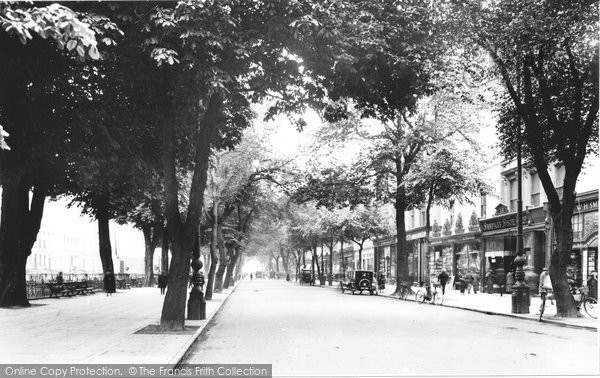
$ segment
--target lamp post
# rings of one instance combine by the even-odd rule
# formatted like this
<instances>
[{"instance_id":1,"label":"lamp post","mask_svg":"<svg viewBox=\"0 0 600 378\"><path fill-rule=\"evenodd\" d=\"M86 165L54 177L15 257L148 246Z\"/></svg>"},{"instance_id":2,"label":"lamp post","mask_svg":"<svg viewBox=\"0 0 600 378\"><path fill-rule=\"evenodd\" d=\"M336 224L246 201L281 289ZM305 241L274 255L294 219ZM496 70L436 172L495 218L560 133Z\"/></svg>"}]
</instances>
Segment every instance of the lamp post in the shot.
<instances>
[{"instance_id":1,"label":"lamp post","mask_svg":"<svg viewBox=\"0 0 600 378\"><path fill-rule=\"evenodd\" d=\"M526 262L523 246L523 221L522 198L522 163L521 150L522 146L521 139L521 128L519 123L517 131L517 185L518 189L517 208L517 238L516 242L517 256L514 261L516 267L515 276L515 283L512 288L512 313L521 314L525 314L529 313L529 288L524 281L525 275L523 268Z\"/></svg>"},{"instance_id":2,"label":"lamp post","mask_svg":"<svg viewBox=\"0 0 600 378\"><path fill-rule=\"evenodd\" d=\"M204 278L201 271L203 264L199 258L194 258L191 263L191 266L193 270L192 281L193 286L190 292L187 308L188 310L188 314L187 318L190 320L202 320L206 319L206 302L204 298L204 294L202 291L202 287L204 283Z\"/></svg>"}]
</instances>

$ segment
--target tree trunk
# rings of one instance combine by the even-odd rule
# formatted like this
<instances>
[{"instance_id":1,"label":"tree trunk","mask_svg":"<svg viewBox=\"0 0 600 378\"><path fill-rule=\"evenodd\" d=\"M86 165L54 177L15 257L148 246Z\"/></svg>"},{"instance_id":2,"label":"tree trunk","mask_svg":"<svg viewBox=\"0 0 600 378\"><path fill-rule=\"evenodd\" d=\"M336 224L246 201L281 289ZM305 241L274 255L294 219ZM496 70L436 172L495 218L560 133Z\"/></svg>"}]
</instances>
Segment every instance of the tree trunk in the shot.
<instances>
[{"instance_id":1,"label":"tree trunk","mask_svg":"<svg viewBox=\"0 0 600 378\"><path fill-rule=\"evenodd\" d=\"M359 254L357 268L359 270L363 269L362 268L362 253L363 247L362 249L362 244L358 243L355 240L355 242L359 247Z\"/></svg>"},{"instance_id":2,"label":"tree trunk","mask_svg":"<svg viewBox=\"0 0 600 378\"><path fill-rule=\"evenodd\" d=\"M183 329L185 320L185 310L191 258L191 249L186 250L179 240L174 239L172 245L172 257L168 280L168 284L161 316L161 328L171 330L179 330Z\"/></svg>"},{"instance_id":3,"label":"tree trunk","mask_svg":"<svg viewBox=\"0 0 600 378\"><path fill-rule=\"evenodd\" d=\"M321 246L321 275L324 275L325 273L324 255L324 247L322 243Z\"/></svg>"},{"instance_id":4,"label":"tree trunk","mask_svg":"<svg viewBox=\"0 0 600 378\"><path fill-rule=\"evenodd\" d=\"M314 272L314 267L316 263L316 265L317 273L321 272L320 271L318 256L317 252L317 248L316 244L313 248L312 254L312 258L313 264L312 269L313 277L315 277ZM320 276L319 274L319 278L320 280Z\"/></svg>"},{"instance_id":5,"label":"tree trunk","mask_svg":"<svg viewBox=\"0 0 600 378\"><path fill-rule=\"evenodd\" d=\"M407 281L409 272L408 267L408 263L406 243L406 228L404 216L406 209L404 191L402 188L398 188L396 195L395 212L396 212L395 216L397 237L396 256L396 289L394 293L395 294L399 293L402 281Z\"/></svg>"},{"instance_id":6,"label":"tree trunk","mask_svg":"<svg viewBox=\"0 0 600 378\"><path fill-rule=\"evenodd\" d=\"M343 246L344 242L343 237L340 241L340 261L342 273L342 278L345 278L345 264Z\"/></svg>"},{"instance_id":7,"label":"tree trunk","mask_svg":"<svg viewBox=\"0 0 600 378\"><path fill-rule=\"evenodd\" d=\"M328 277L329 286L332 286L333 274L333 269L332 271L333 265L333 244L329 247L328 245L329 253L329 279Z\"/></svg>"},{"instance_id":8,"label":"tree trunk","mask_svg":"<svg viewBox=\"0 0 600 378\"><path fill-rule=\"evenodd\" d=\"M280 254L282 261L282 265L287 276L288 274L289 276L289 249L286 251L280 244Z\"/></svg>"},{"instance_id":9,"label":"tree trunk","mask_svg":"<svg viewBox=\"0 0 600 378\"><path fill-rule=\"evenodd\" d=\"M215 274L219 261L219 257L217 252L218 246L218 229L216 224L217 222L217 206L213 205L213 227L211 237L210 253L211 257L210 269L209 270L206 289L205 292L205 300L211 300L212 298L213 290Z\"/></svg>"},{"instance_id":10,"label":"tree trunk","mask_svg":"<svg viewBox=\"0 0 600 378\"><path fill-rule=\"evenodd\" d=\"M176 125L173 125L171 116L178 113L177 109L166 109L162 125L162 157L165 194L165 213L167 221L167 230L172 240L172 257L169 280L169 284L162 310L160 328L164 330L184 330L185 310L192 248L196 237L204 204L203 198L207 180L208 163L211 152L211 143L215 138L222 121L220 117L223 101L220 95L216 92L211 95L202 118L199 122L200 126L195 145L194 168L189 196L189 200L184 224L179 209L179 189L176 165L177 158L176 149Z\"/></svg>"},{"instance_id":11,"label":"tree trunk","mask_svg":"<svg viewBox=\"0 0 600 378\"><path fill-rule=\"evenodd\" d=\"M109 201L108 194L103 194L98 197L96 203L97 209L97 214L96 214L98 225L99 247L99 251L103 272L105 273L109 272L114 273L114 269L112 257L112 250L110 238L109 219L110 221L109 208Z\"/></svg>"},{"instance_id":12,"label":"tree trunk","mask_svg":"<svg viewBox=\"0 0 600 378\"><path fill-rule=\"evenodd\" d=\"M219 263L218 268L216 272L215 279L214 292L222 292L223 286L223 280L226 268L228 264L227 257L227 250L225 247L222 230L222 224L219 222L217 226L217 230L218 242L217 244L219 253Z\"/></svg>"},{"instance_id":13,"label":"tree trunk","mask_svg":"<svg viewBox=\"0 0 600 378\"><path fill-rule=\"evenodd\" d=\"M235 247L234 248L234 252L232 255L232 257L229 262L225 279L223 286L225 289L229 288L230 283L233 284L234 282L234 273L233 275L234 270L237 265L240 258L241 253L241 249L239 246Z\"/></svg>"},{"instance_id":14,"label":"tree trunk","mask_svg":"<svg viewBox=\"0 0 600 378\"><path fill-rule=\"evenodd\" d=\"M169 270L169 260L168 256L169 250L169 235L168 235L166 227L163 227L162 234L161 243L162 241L161 250L161 273L165 273L166 274Z\"/></svg>"},{"instance_id":15,"label":"tree trunk","mask_svg":"<svg viewBox=\"0 0 600 378\"><path fill-rule=\"evenodd\" d=\"M570 291L567 274L567 266L569 263L573 244L572 219L575 197L573 190L574 185L568 185L565 178L563 203L559 212L554 210L550 204L550 210L553 221L554 230L556 237L556 247L551 256L551 264L549 270L557 307L557 317L578 317L582 316L577 309L575 301Z\"/></svg>"},{"instance_id":16,"label":"tree trunk","mask_svg":"<svg viewBox=\"0 0 600 378\"><path fill-rule=\"evenodd\" d=\"M45 188L34 187L31 206L29 200L29 187L22 176L6 178L3 182L2 189L2 202L0 216L0 307L8 307L17 306L26 307L30 305L27 298L26 285L26 263L40 228L46 194Z\"/></svg>"},{"instance_id":17,"label":"tree trunk","mask_svg":"<svg viewBox=\"0 0 600 378\"><path fill-rule=\"evenodd\" d=\"M153 283L154 279L154 269L153 262L155 250L160 240L160 234L161 226L155 225L143 225L142 230L144 235L145 249L145 275L144 286L151 287Z\"/></svg>"}]
</instances>

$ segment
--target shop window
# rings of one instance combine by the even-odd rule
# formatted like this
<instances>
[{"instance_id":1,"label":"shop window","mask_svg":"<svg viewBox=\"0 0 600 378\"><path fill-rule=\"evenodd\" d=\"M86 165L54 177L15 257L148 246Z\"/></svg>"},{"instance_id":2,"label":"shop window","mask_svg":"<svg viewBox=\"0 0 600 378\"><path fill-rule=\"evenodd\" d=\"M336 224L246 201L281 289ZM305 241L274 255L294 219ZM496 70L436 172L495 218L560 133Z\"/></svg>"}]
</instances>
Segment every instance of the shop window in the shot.
<instances>
[{"instance_id":1,"label":"shop window","mask_svg":"<svg viewBox=\"0 0 600 378\"><path fill-rule=\"evenodd\" d=\"M583 224L583 216L580 214L574 214L572 218L573 239L577 240L581 240L583 236L583 232L582 228Z\"/></svg>"},{"instance_id":2,"label":"shop window","mask_svg":"<svg viewBox=\"0 0 600 378\"><path fill-rule=\"evenodd\" d=\"M510 197L510 211L512 212L516 212L517 210L518 193L518 189L517 180L515 179L511 179L509 183Z\"/></svg>"},{"instance_id":3,"label":"shop window","mask_svg":"<svg viewBox=\"0 0 600 378\"><path fill-rule=\"evenodd\" d=\"M420 222L419 226L425 226L426 224L426 210L421 210L420 213Z\"/></svg>"},{"instance_id":4,"label":"shop window","mask_svg":"<svg viewBox=\"0 0 600 378\"><path fill-rule=\"evenodd\" d=\"M586 213L583 216L583 223L584 221L583 228L583 238L586 239L593 233L598 231L598 214L597 210L592 212Z\"/></svg>"}]
</instances>

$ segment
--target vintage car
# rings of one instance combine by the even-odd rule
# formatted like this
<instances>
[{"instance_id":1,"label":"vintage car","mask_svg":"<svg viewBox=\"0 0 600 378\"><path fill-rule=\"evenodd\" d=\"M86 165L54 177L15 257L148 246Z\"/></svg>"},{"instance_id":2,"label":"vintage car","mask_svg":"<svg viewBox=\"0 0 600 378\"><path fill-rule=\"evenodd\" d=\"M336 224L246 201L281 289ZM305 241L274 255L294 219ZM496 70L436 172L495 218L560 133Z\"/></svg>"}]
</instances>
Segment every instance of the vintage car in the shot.
<instances>
[{"instance_id":1,"label":"vintage car","mask_svg":"<svg viewBox=\"0 0 600 378\"><path fill-rule=\"evenodd\" d=\"M311 269L302 269L300 272L300 279L299 281L300 285L308 284L313 285L314 285L315 280L314 279L313 273Z\"/></svg>"},{"instance_id":2,"label":"vintage car","mask_svg":"<svg viewBox=\"0 0 600 378\"><path fill-rule=\"evenodd\" d=\"M264 279L265 277L265 273L263 272L258 272L258 270L255 274L255 278L258 279Z\"/></svg>"},{"instance_id":3,"label":"vintage car","mask_svg":"<svg viewBox=\"0 0 600 378\"><path fill-rule=\"evenodd\" d=\"M359 292L361 295L363 291L368 291L372 295L377 293L377 288L374 282L374 271L357 270L355 271L347 271L346 278L340 281L340 286L342 293L349 291L353 294Z\"/></svg>"}]
</instances>

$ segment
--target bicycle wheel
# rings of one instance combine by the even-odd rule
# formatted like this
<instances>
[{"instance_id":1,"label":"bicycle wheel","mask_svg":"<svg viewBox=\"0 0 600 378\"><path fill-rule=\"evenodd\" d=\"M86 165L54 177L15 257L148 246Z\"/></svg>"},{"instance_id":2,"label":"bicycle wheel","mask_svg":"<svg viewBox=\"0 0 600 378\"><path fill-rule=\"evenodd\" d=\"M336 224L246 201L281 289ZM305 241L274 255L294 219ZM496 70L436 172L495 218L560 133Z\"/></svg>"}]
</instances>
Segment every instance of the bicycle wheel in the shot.
<instances>
[{"instance_id":1,"label":"bicycle wheel","mask_svg":"<svg viewBox=\"0 0 600 378\"><path fill-rule=\"evenodd\" d=\"M418 291L415 295L415 301L419 303L420 304L424 303L425 299L425 295L423 291Z\"/></svg>"},{"instance_id":2,"label":"bicycle wheel","mask_svg":"<svg viewBox=\"0 0 600 378\"><path fill-rule=\"evenodd\" d=\"M444 298L440 292L434 294L434 304L438 305L442 305L443 303Z\"/></svg>"},{"instance_id":3,"label":"bicycle wheel","mask_svg":"<svg viewBox=\"0 0 600 378\"><path fill-rule=\"evenodd\" d=\"M598 313L597 300L593 298L590 297L586 297L583 304L584 309L587 314L594 319L597 319L598 315Z\"/></svg>"}]
</instances>

